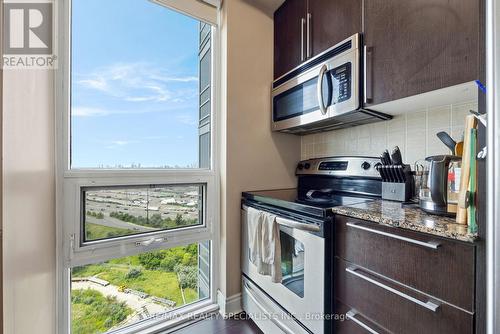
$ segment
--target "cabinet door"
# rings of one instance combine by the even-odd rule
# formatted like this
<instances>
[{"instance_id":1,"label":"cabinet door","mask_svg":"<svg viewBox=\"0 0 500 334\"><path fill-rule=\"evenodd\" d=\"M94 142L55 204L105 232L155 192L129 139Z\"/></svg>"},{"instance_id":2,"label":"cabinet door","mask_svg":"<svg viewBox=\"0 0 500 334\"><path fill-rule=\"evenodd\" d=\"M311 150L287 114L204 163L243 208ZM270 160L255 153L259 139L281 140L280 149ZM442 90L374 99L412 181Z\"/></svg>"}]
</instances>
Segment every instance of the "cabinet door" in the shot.
<instances>
[{"instance_id":1,"label":"cabinet door","mask_svg":"<svg viewBox=\"0 0 500 334\"><path fill-rule=\"evenodd\" d=\"M312 57L320 53L356 33L362 32L362 0L308 0L308 6L309 22L310 27L309 34L310 47L309 54Z\"/></svg>"},{"instance_id":2,"label":"cabinet door","mask_svg":"<svg viewBox=\"0 0 500 334\"><path fill-rule=\"evenodd\" d=\"M306 50L305 49L306 37L305 33L306 27L306 0L287 0L274 14L274 77L275 79L286 73L300 64L304 59Z\"/></svg>"},{"instance_id":3,"label":"cabinet door","mask_svg":"<svg viewBox=\"0 0 500 334\"><path fill-rule=\"evenodd\" d=\"M480 4L481 0L364 0L364 22L365 44L367 48L366 59L367 81L366 94L368 104L376 104L422 93L478 79L479 67L479 44Z\"/></svg>"}]
</instances>

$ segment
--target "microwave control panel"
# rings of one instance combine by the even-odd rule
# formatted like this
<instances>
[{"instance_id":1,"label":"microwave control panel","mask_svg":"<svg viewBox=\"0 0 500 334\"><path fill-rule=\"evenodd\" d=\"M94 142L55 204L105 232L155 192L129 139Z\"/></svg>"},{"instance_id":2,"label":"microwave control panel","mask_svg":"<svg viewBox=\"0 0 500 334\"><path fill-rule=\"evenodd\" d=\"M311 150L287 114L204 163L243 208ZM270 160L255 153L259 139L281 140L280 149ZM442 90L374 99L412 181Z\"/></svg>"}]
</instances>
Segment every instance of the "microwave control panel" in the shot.
<instances>
[{"instance_id":1,"label":"microwave control panel","mask_svg":"<svg viewBox=\"0 0 500 334\"><path fill-rule=\"evenodd\" d=\"M329 71L331 77L332 85L332 104L340 103L347 100L351 99L351 95L352 77L351 64L352 63L348 62Z\"/></svg>"}]
</instances>

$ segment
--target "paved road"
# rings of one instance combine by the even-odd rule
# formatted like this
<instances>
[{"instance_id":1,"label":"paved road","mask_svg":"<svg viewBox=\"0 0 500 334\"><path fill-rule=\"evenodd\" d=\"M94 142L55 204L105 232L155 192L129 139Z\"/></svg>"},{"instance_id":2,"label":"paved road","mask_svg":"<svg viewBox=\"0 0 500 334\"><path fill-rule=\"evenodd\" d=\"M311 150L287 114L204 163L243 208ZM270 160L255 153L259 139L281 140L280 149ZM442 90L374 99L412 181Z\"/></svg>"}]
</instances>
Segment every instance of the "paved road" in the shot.
<instances>
[{"instance_id":1,"label":"paved road","mask_svg":"<svg viewBox=\"0 0 500 334\"><path fill-rule=\"evenodd\" d=\"M112 217L106 216L102 219L98 219L98 218L86 215L86 222L90 223L109 227L113 228L130 229L139 232L143 232L154 231L158 229L150 227L143 226L123 221Z\"/></svg>"}]
</instances>

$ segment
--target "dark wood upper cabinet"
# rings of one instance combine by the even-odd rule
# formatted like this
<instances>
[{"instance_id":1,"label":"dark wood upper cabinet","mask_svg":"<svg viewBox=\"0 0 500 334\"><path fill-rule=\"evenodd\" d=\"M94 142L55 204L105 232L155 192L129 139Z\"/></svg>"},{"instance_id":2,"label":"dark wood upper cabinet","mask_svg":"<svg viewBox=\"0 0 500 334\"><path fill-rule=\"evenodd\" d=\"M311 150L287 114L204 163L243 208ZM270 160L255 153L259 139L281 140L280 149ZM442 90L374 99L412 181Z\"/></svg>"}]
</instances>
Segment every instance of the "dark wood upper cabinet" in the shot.
<instances>
[{"instance_id":1,"label":"dark wood upper cabinet","mask_svg":"<svg viewBox=\"0 0 500 334\"><path fill-rule=\"evenodd\" d=\"M474 80L479 78L479 52L480 24L484 24L480 10L481 0L364 0L364 36L366 48L367 90L368 104L372 105L426 92Z\"/></svg>"},{"instance_id":2,"label":"dark wood upper cabinet","mask_svg":"<svg viewBox=\"0 0 500 334\"><path fill-rule=\"evenodd\" d=\"M362 31L362 0L287 0L274 14L274 75L275 79L288 72L302 63L352 35Z\"/></svg>"},{"instance_id":3,"label":"dark wood upper cabinet","mask_svg":"<svg viewBox=\"0 0 500 334\"><path fill-rule=\"evenodd\" d=\"M299 65L303 60L305 50L306 36L306 18L307 4L306 0L287 0L274 14L274 77L277 78Z\"/></svg>"},{"instance_id":4,"label":"dark wood upper cabinet","mask_svg":"<svg viewBox=\"0 0 500 334\"><path fill-rule=\"evenodd\" d=\"M310 24L310 56L314 57L332 46L353 35L362 32L362 0L308 0L308 9Z\"/></svg>"}]
</instances>

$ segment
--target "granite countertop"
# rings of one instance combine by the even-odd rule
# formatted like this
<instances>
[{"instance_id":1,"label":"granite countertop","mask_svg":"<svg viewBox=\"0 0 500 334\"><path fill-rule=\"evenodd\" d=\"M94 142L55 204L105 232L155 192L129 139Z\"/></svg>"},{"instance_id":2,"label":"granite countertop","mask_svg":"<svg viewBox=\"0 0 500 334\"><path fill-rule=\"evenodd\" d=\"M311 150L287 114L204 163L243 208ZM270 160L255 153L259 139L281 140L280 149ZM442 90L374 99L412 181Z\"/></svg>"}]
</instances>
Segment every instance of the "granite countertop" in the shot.
<instances>
[{"instance_id":1,"label":"granite countertop","mask_svg":"<svg viewBox=\"0 0 500 334\"><path fill-rule=\"evenodd\" d=\"M428 214L419 209L418 206L408 206L402 207L401 203L382 200L375 200L369 202L345 206L334 207L332 210L336 214L342 215L374 222L385 225L426 233L443 237L468 242L474 242L478 235L469 233L466 225L456 224L454 218Z\"/></svg>"}]
</instances>

